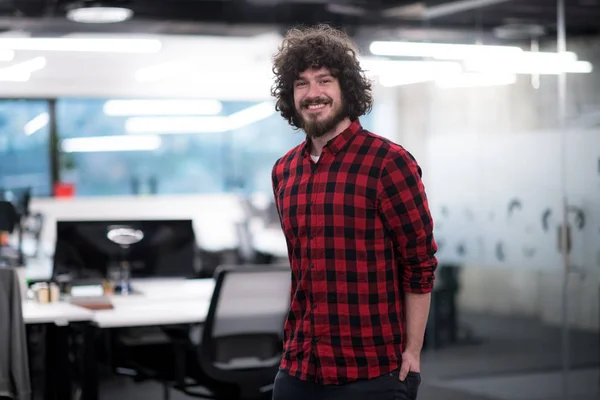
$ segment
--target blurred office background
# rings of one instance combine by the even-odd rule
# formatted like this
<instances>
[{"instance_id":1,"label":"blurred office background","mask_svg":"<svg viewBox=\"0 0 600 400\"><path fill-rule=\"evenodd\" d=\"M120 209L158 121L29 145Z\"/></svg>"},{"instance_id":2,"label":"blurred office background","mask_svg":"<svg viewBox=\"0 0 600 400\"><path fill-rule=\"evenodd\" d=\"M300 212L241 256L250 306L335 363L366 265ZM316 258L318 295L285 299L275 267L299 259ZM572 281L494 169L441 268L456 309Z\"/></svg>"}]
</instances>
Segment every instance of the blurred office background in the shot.
<instances>
[{"instance_id":1,"label":"blurred office background","mask_svg":"<svg viewBox=\"0 0 600 400\"><path fill-rule=\"evenodd\" d=\"M0 2L0 189L9 197L31 187L31 213L43 215L42 232L24 237L23 248L31 281L51 277L57 220L192 219L196 237L198 275L206 277L220 264L282 262L287 254L272 201L270 174L274 160L305 139L276 113L270 96L272 56L289 26L325 22L345 29L359 44L364 67L375 82L374 110L360 120L366 128L405 146L421 164L436 226L440 266L423 359L424 383L419 398L479 400L590 399L599 397L600 267L600 2L593 0L313 0L239 0L235 1L149 0L86 2L38 0L14 0ZM103 398L122 398L145 391L154 393L155 386L121 384L100 391ZM97 5L124 8L100 13Z\"/></svg>"}]
</instances>

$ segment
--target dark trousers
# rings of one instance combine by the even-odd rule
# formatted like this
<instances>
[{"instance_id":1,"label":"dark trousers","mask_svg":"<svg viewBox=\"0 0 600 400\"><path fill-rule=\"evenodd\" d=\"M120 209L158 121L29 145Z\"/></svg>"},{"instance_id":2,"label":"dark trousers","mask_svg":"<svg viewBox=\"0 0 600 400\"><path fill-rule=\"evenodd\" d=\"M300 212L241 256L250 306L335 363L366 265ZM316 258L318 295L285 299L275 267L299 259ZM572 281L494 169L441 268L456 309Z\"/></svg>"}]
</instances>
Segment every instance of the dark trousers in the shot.
<instances>
[{"instance_id":1,"label":"dark trousers","mask_svg":"<svg viewBox=\"0 0 600 400\"><path fill-rule=\"evenodd\" d=\"M275 379L273 391L273 400L397 400L416 400L421 378L419 373L411 372L403 382L398 377L399 371L397 370L376 378L367 380L361 380L341 385L321 385L313 382L303 381L291 376L284 371L279 371Z\"/></svg>"}]
</instances>

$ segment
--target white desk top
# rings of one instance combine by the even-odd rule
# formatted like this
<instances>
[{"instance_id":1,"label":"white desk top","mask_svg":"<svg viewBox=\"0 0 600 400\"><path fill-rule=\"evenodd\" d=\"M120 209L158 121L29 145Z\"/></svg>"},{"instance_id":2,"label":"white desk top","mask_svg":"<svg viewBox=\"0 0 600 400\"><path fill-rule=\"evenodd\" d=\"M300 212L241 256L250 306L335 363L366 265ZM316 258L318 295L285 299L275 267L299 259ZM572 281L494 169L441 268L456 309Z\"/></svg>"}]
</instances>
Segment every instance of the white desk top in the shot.
<instances>
[{"instance_id":1,"label":"white desk top","mask_svg":"<svg viewBox=\"0 0 600 400\"><path fill-rule=\"evenodd\" d=\"M101 310L95 311L93 320L96 325L102 328L136 327L195 323L203 323L206 318L210 304L210 299L178 300L158 303L151 301L147 301L147 303L137 302L129 303L121 299L113 302L114 308L110 310Z\"/></svg>"},{"instance_id":2,"label":"white desk top","mask_svg":"<svg viewBox=\"0 0 600 400\"><path fill-rule=\"evenodd\" d=\"M108 328L194 323L203 323L207 315L215 284L213 279L200 279L196 280L164 280L131 281L134 290L141 293L128 296L115 296L110 299L115 308L108 310L101 310L95 311L93 320L99 327Z\"/></svg>"},{"instance_id":3,"label":"white desk top","mask_svg":"<svg viewBox=\"0 0 600 400\"><path fill-rule=\"evenodd\" d=\"M53 323L60 326L66 325L70 322L92 321L93 317L93 311L64 302L60 302L47 304L42 304L32 301L25 301L22 305L24 321L27 324L33 324L38 323L40 324Z\"/></svg>"},{"instance_id":4,"label":"white desk top","mask_svg":"<svg viewBox=\"0 0 600 400\"><path fill-rule=\"evenodd\" d=\"M139 296L119 297L119 299L140 297L154 301L162 300L211 299L215 284L214 279L199 279L187 280L183 279L149 280L137 280L133 279L131 283L134 291L141 292Z\"/></svg>"},{"instance_id":5,"label":"white desk top","mask_svg":"<svg viewBox=\"0 0 600 400\"><path fill-rule=\"evenodd\" d=\"M100 327L106 328L165 325L170 324L201 323L205 321L215 284L213 279L185 280L132 280L133 289L141 293L128 296L114 296L110 298L114 308L109 310L90 310L64 302L41 304L30 301L23 303L23 312L25 323L54 323L58 325L65 325L70 322L91 321Z\"/></svg>"}]
</instances>

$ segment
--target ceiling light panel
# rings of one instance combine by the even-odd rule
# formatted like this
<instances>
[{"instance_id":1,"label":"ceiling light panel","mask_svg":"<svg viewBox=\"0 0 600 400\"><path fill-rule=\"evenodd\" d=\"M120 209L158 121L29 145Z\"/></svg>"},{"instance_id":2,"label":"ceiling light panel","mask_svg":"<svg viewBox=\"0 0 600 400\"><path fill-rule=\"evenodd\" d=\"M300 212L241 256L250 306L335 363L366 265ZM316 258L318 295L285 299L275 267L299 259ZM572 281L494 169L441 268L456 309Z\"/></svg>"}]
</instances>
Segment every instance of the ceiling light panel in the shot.
<instances>
[{"instance_id":1,"label":"ceiling light panel","mask_svg":"<svg viewBox=\"0 0 600 400\"><path fill-rule=\"evenodd\" d=\"M96 6L94 7L88 7L76 8L68 11L66 15L67 19L75 22L86 23L116 23L128 20L133 16L132 10L126 8L116 7L104 7Z\"/></svg>"},{"instance_id":2,"label":"ceiling light panel","mask_svg":"<svg viewBox=\"0 0 600 400\"><path fill-rule=\"evenodd\" d=\"M36 51L53 51L76 52L96 52L119 53L156 53L161 50L162 44L160 40L153 39L109 38L70 38L66 37L62 38L16 38L0 37L0 49Z\"/></svg>"},{"instance_id":3,"label":"ceiling light panel","mask_svg":"<svg viewBox=\"0 0 600 400\"><path fill-rule=\"evenodd\" d=\"M222 110L222 103L217 100L208 100L110 100L105 103L103 107L104 113L109 116L121 116L180 115L218 115Z\"/></svg>"}]
</instances>

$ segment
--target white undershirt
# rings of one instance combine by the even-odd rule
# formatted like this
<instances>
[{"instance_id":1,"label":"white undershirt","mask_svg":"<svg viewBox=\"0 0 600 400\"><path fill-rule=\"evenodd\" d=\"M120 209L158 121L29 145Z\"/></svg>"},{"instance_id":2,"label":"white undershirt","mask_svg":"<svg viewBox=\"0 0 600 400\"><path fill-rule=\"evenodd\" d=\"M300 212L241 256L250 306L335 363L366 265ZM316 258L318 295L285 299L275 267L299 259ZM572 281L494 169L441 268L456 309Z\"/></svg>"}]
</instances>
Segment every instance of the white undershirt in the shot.
<instances>
[{"instance_id":1,"label":"white undershirt","mask_svg":"<svg viewBox=\"0 0 600 400\"><path fill-rule=\"evenodd\" d=\"M311 157L312 159L315 163L318 162L318 161L320 157L321 156L316 156L311 154Z\"/></svg>"}]
</instances>

